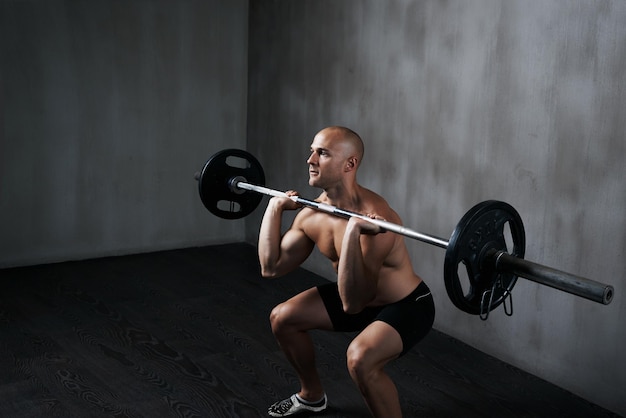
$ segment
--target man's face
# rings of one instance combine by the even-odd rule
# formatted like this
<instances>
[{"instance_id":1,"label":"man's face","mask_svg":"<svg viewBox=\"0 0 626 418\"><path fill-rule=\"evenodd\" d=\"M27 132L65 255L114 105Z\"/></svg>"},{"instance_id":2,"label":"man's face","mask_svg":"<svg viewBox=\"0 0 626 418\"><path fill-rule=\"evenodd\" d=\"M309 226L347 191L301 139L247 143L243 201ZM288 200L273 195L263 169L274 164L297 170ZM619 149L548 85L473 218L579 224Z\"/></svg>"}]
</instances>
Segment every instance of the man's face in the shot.
<instances>
[{"instance_id":1,"label":"man's face","mask_svg":"<svg viewBox=\"0 0 626 418\"><path fill-rule=\"evenodd\" d=\"M325 189L332 186L336 182L341 181L344 164L346 160L344 147L341 141L333 140L332 132L322 131L316 135L311 145L311 154L307 161L309 165L309 185Z\"/></svg>"}]
</instances>

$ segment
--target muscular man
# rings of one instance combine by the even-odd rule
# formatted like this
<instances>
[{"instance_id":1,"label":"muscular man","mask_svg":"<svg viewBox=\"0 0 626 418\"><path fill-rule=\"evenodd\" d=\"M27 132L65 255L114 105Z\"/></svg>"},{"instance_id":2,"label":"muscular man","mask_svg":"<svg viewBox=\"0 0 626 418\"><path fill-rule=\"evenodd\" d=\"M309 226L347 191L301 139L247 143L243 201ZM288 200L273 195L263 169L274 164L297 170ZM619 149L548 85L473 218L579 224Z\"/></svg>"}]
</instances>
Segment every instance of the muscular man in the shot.
<instances>
[{"instance_id":1,"label":"muscular man","mask_svg":"<svg viewBox=\"0 0 626 418\"><path fill-rule=\"evenodd\" d=\"M316 368L314 347L307 330L361 331L350 344L346 353L348 371L363 396L372 415L376 417L398 417L402 415L396 386L382 368L390 361L404 354L428 333L434 321L434 303L428 287L414 271L403 238L399 234L383 233L377 225L354 217L347 220L306 207L299 212L287 232L281 234L282 211L301 208L292 199L273 197L269 202L261 224L258 251L263 277L278 277L296 269L311 253L315 245L331 261L337 272L337 281L309 289L276 306L270 316L272 330L281 348L299 376L301 387L298 393L269 407L269 415L277 417L290 415L303 411L323 411L327 404L326 396ZM309 158L309 185L323 189L316 201L398 224L402 220L382 197L358 184L357 171L363 158L364 148L360 137L350 129L342 127L330 127L322 130L314 137ZM297 194L291 190L288 195Z\"/></svg>"}]
</instances>

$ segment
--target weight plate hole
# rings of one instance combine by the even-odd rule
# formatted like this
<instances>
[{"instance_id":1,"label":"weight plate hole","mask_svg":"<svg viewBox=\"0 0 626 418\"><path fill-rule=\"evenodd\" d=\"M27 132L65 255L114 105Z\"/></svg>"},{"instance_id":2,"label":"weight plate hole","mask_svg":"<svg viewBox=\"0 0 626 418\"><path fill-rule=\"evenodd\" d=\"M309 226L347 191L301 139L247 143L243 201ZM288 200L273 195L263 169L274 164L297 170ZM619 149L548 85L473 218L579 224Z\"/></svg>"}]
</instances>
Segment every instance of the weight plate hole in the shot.
<instances>
[{"instance_id":1,"label":"weight plate hole","mask_svg":"<svg viewBox=\"0 0 626 418\"><path fill-rule=\"evenodd\" d=\"M235 156L228 156L226 159L226 164L231 167L243 169L246 169L250 167L250 165L249 161L244 158L239 157Z\"/></svg>"},{"instance_id":2,"label":"weight plate hole","mask_svg":"<svg viewBox=\"0 0 626 418\"><path fill-rule=\"evenodd\" d=\"M511 224L509 220L504 224L503 228L503 232L506 248L508 253L511 254L513 253L515 247L511 228Z\"/></svg>"},{"instance_id":3,"label":"weight plate hole","mask_svg":"<svg viewBox=\"0 0 626 418\"><path fill-rule=\"evenodd\" d=\"M460 262L457 266L457 274L462 291L463 295L468 295L471 291L471 283L468 272L467 267L464 262Z\"/></svg>"},{"instance_id":4,"label":"weight plate hole","mask_svg":"<svg viewBox=\"0 0 626 418\"><path fill-rule=\"evenodd\" d=\"M223 200L221 200L217 202L216 206L218 210L225 212L230 212L234 213L241 212L241 207L239 203L231 201Z\"/></svg>"}]
</instances>

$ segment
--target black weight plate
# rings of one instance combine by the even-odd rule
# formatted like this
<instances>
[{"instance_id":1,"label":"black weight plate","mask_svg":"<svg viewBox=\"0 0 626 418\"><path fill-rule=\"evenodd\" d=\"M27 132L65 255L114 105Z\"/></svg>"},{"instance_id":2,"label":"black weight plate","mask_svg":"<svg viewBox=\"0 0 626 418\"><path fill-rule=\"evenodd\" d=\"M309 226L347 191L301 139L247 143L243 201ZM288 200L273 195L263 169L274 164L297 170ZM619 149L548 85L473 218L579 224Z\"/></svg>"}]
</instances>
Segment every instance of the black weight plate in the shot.
<instances>
[{"instance_id":1,"label":"black weight plate","mask_svg":"<svg viewBox=\"0 0 626 418\"><path fill-rule=\"evenodd\" d=\"M492 250L503 251L520 258L524 258L525 246L525 231L520 215L512 206L504 202L492 200L479 203L467 212L459 222L449 241L444 263L444 277L447 293L456 307L470 314L476 315L481 314L481 302L485 291L490 291L497 279L502 279L502 286L494 292L490 311L500 305L506 298L505 289L512 289L517 279L514 274L496 272L492 258L486 255ZM467 273L467 282L464 290L459 275L460 263L464 263ZM510 235L504 235L508 224ZM514 248L507 248L507 236L510 244ZM485 303L489 302L488 295Z\"/></svg>"},{"instance_id":2,"label":"black weight plate","mask_svg":"<svg viewBox=\"0 0 626 418\"><path fill-rule=\"evenodd\" d=\"M246 151L237 149L227 149L218 152L211 156L205 164L198 179L199 194L202 202L209 211L220 218L229 219L238 219L247 216L258 206L264 195L251 191L233 190L230 185L230 180L236 177L243 177L245 183L262 186L265 184L265 176L261 165L255 157Z\"/></svg>"}]
</instances>

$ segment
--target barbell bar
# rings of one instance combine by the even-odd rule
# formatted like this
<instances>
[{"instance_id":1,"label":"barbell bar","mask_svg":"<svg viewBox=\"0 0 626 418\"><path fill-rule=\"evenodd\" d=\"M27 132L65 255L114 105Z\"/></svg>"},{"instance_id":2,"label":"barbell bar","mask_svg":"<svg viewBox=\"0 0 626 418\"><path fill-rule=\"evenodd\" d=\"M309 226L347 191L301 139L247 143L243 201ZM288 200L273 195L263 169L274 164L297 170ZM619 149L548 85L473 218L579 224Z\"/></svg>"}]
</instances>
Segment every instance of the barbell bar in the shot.
<instances>
[{"instance_id":1,"label":"barbell bar","mask_svg":"<svg viewBox=\"0 0 626 418\"><path fill-rule=\"evenodd\" d=\"M508 272L554 288L604 304L609 304L612 297L612 287L603 284L510 255L501 250L488 254L488 258L495 264L495 271ZM368 221L387 231L392 232L445 249L449 248L449 240L420 232L385 220L373 219L362 214L346 210L330 205L306 199L299 196L289 196L284 192L257 185L246 183L242 177L236 177L230 180L230 186L232 190L242 189L271 196L288 198L297 203L317 210L348 219L354 217Z\"/></svg>"},{"instance_id":2,"label":"barbell bar","mask_svg":"<svg viewBox=\"0 0 626 418\"><path fill-rule=\"evenodd\" d=\"M449 240L417 231L407 227L297 196L289 196L284 192L264 187L265 176L261 165L255 157L243 150L228 149L216 153L206 162L201 172L195 174L201 199L206 208L215 215L227 219L237 219L247 216L259 205L263 195L289 198L298 204L342 218L356 217L375 224L385 230L441 248L446 249L444 265L444 278L447 292L454 305L465 312L487 318L488 313L504 302L511 298L511 292L518 276L599 303L607 305L613 300L614 290L611 286L524 259L525 243L525 233L522 220L517 211L508 203L492 200L479 203L467 212L458 223ZM459 275L459 267L461 263L465 265L466 284ZM510 235L506 235L507 226Z\"/></svg>"},{"instance_id":3,"label":"barbell bar","mask_svg":"<svg viewBox=\"0 0 626 418\"><path fill-rule=\"evenodd\" d=\"M231 190L242 189L276 197L283 197L288 198L297 203L333 215L347 219L353 217L365 220L374 224L386 230L445 249L447 249L449 242L442 238L419 232L391 222L379 219L373 219L362 214L346 210L330 205L319 202L306 199L299 196L288 196L285 192L279 191L265 187L246 183L243 177L236 177L230 180Z\"/></svg>"}]
</instances>

